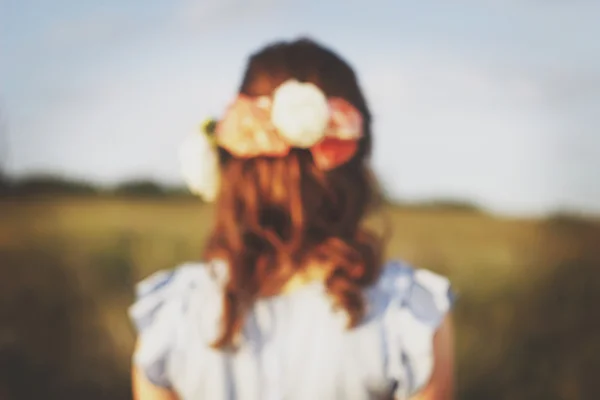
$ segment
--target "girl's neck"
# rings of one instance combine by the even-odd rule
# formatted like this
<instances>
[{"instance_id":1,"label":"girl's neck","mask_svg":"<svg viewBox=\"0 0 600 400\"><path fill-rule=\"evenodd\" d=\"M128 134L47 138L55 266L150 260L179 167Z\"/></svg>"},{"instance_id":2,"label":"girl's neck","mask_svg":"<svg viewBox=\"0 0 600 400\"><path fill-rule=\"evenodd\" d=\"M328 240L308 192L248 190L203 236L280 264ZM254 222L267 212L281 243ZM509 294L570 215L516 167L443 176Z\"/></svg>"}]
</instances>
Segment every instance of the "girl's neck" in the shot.
<instances>
[{"instance_id":1,"label":"girl's neck","mask_svg":"<svg viewBox=\"0 0 600 400\"><path fill-rule=\"evenodd\" d=\"M316 281L319 282L324 282L328 275L327 272L330 269L323 264L311 263L302 270L296 273L282 286L280 293L283 294L288 294Z\"/></svg>"}]
</instances>

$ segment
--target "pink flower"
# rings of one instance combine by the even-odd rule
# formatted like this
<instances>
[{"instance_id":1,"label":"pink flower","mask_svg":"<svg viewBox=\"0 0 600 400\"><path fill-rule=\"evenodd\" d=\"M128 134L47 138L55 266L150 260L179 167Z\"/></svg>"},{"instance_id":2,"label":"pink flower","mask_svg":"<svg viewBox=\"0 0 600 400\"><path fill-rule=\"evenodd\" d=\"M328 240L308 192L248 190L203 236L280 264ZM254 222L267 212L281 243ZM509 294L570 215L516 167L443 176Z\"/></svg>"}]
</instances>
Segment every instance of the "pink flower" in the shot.
<instances>
[{"instance_id":1,"label":"pink flower","mask_svg":"<svg viewBox=\"0 0 600 400\"><path fill-rule=\"evenodd\" d=\"M344 99L340 98L331 98L328 100L330 111L330 119L327 131L327 137L335 138L343 140L356 140L361 138L363 133L363 119L361 114L354 106Z\"/></svg>"},{"instance_id":2,"label":"pink flower","mask_svg":"<svg viewBox=\"0 0 600 400\"><path fill-rule=\"evenodd\" d=\"M290 149L289 145L284 142L271 122L270 113L270 100L264 97L253 99L246 96L240 95L227 111L221 122L216 127L216 142L236 157L245 158L255 157L260 155L277 157L287 155Z\"/></svg>"},{"instance_id":3,"label":"pink flower","mask_svg":"<svg viewBox=\"0 0 600 400\"><path fill-rule=\"evenodd\" d=\"M332 169L344 164L352 158L358 149L358 142L355 140L344 140L328 137L310 149L314 161L318 168L325 171Z\"/></svg>"}]
</instances>

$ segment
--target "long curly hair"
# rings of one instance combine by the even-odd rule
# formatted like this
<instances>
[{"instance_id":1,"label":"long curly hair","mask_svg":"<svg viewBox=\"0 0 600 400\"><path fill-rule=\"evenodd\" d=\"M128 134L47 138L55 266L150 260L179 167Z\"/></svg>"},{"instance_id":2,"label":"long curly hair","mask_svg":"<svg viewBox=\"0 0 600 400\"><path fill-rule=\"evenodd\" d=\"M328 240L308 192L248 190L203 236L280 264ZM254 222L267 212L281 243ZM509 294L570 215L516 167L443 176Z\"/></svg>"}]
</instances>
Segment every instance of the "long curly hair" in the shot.
<instances>
[{"instance_id":1,"label":"long curly hair","mask_svg":"<svg viewBox=\"0 0 600 400\"><path fill-rule=\"evenodd\" d=\"M229 275L224 294L223 324L220 336L212 346L216 348L232 347L244 323L245 315L258 298L278 293L289 279L311 265L331 266L324 271L326 287L335 307L346 310L350 327L356 326L364 316L366 306L362 289L374 283L380 275L382 239L362 226L364 218L379 198L374 179L367 162L372 147L371 115L352 68L335 53L308 39L271 44L250 57L239 92L251 96L270 95L280 84L289 79L316 84L328 97L334 96L346 99L362 113L364 124L364 136L354 157L344 165L326 172L317 169L308 150L292 149L288 156L280 158L259 157L250 159L238 159L221 149L222 186L216 205L216 221L205 252L205 257L223 259L227 262Z\"/></svg>"}]
</instances>

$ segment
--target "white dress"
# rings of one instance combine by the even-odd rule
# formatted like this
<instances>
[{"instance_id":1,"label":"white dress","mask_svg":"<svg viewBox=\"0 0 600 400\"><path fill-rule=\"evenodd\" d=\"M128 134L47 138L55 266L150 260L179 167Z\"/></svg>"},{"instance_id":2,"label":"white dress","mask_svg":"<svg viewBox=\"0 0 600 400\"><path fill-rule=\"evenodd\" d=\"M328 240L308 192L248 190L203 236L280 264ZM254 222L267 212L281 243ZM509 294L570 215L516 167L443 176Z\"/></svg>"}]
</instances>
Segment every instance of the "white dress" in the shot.
<instances>
[{"instance_id":1,"label":"white dress","mask_svg":"<svg viewBox=\"0 0 600 400\"><path fill-rule=\"evenodd\" d=\"M290 293L262 299L256 303L247 319L239 351L232 353L212 349L209 345L219 334L225 266L221 262L184 264L172 270L158 272L137 285L137 301L130 307L130 315L140 335L141 345L134 355L134 362L154 384L172 389L183 400L292 400L375 399L390 398L407 399L418 391L428 382L433 366L433 336L453 302L449 280L427 270L413 268L401 262L394 261L386 264L378 283L365 290L368 307L367 315L360 326L350 330L344 329L345 317L344 312L334 312L323 284L315 282Z\"/></svg>"}]
</instances>

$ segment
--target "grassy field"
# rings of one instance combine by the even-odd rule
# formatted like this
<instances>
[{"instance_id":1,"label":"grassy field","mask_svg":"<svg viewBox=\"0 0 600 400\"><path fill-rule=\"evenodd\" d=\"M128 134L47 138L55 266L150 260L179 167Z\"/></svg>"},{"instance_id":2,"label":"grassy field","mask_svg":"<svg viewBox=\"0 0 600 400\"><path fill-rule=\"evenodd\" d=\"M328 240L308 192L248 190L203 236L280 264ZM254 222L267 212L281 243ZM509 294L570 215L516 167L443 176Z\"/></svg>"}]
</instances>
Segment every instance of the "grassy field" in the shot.
<instances>
[{"instance_id":1,"label":"grassy field","mask_svg":"<svg viewBox=\"0 0 600 400\"><path fill-rule=\"evenodd\" d=\"M45 200L0 200L0 399L129 399L128 366L134 337L125 311L132 299L133 283L154 271L198 258L211 223L211 208L191 199L144 200L131 198L49 198ZM459 399L600 399L600 312L600 223L561 217L543 220L511 220L468 211L402 208L389 206L371 218L375 227L389 221L394 233L388 245L388 257L396 257L450 276L458 296L456 311Z\"/></svg>"}]
</instances>

